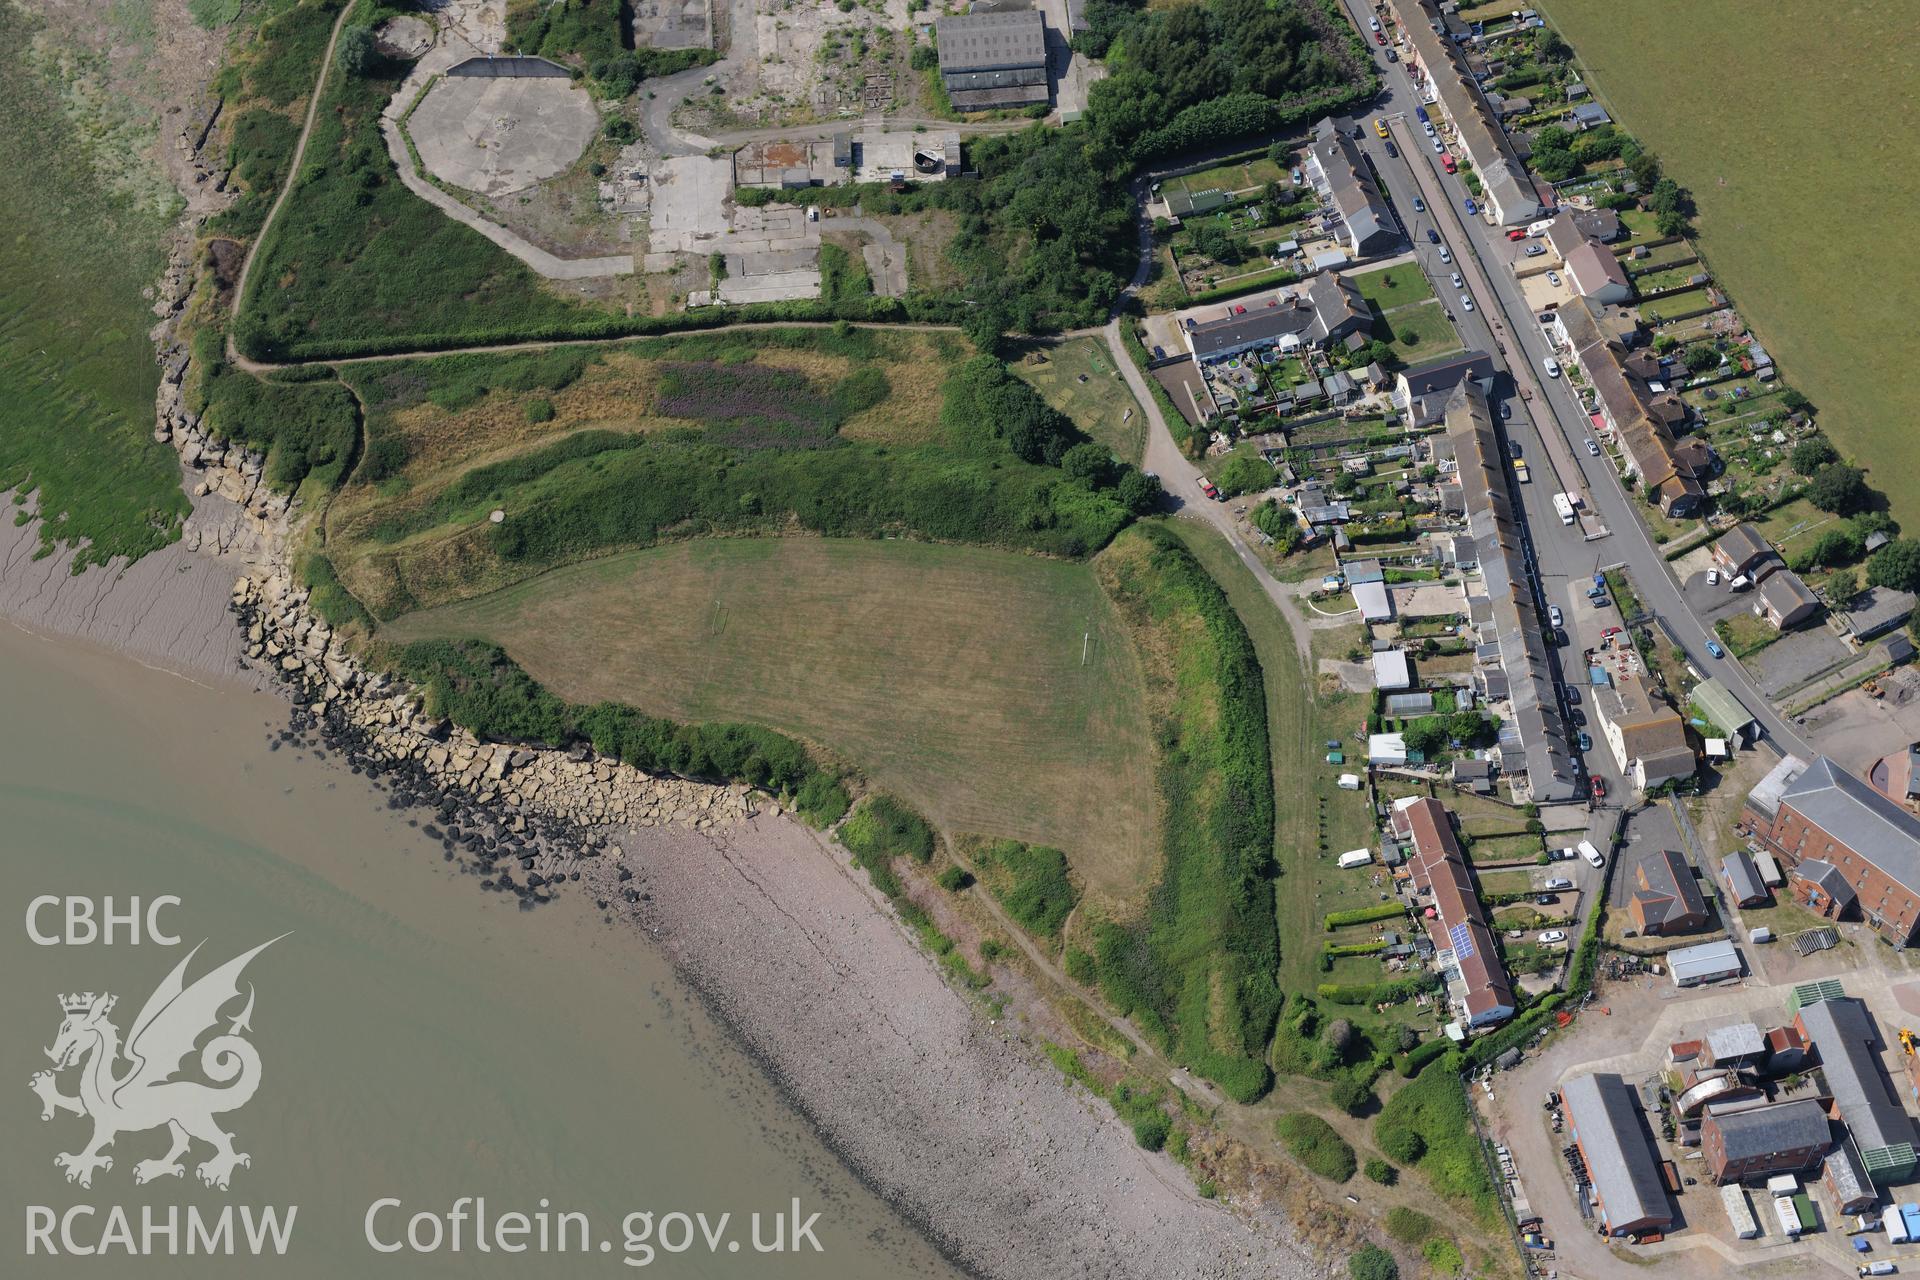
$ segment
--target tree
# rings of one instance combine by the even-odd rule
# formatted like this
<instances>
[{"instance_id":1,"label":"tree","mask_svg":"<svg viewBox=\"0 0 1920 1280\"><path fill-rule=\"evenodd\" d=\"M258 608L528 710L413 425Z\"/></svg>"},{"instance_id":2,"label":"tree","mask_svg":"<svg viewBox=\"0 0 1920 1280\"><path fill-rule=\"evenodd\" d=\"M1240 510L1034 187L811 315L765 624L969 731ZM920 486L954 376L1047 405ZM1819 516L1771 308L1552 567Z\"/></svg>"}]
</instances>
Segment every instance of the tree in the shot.
<instances>
[{"instance_id":1,"label":"tree","mask_svg":"<svg viewBox=\"0 0 1920 1280\"><path fill-rule=\"evenodd\" d=\"M1789 455L1791 464L1796 472L1804 476L1810 476L1822 467L1839 460L1839 455L1832 445L1823 437L1811 437L1795 444Z\"/></svg>"},{"instance_id":2,"label":"tree","mask_svg":"<svg viewBox=\"0 0 1920 1280\"><path fill-rule=\"evenodd\" d=\"M1359 1078L1349 1075L1335 1082L1330 1091L1330 1100L1349 1115L1359 1115L1373 1102L1374 1096L1370 1087Z\"/></svg>"},{"instance_id":3,"label":"tree","mask_svg":"<svg viewBox=\"0 0 1920 1280\"><path fill-rule=\"evenodd\" d=\"M1876 533L1881 533L1891 538L1899 532L1899 525L1887 511L1867 510L1855 514L1850 522L1854 531L1859 535L1863 543L1866 538Z\"/></svg>"},{"instance_id":4,"label":"tree","mask_svg":"<svg viewBox=\"0 0 1920 1280\"><path fill-rule=\"evenodd\" d=\"M1011 326L1011 317L1004 303L997 299L991 299L977 305L970 310L962 322L962 330L968 339L981 354L998 355Z\"/></svg>"},{"instance_id":5,"label":"tree","mask_svg":"<svg viewBox=\"0 0 1920 1280\"><path fill-rule=\"evenodd\" d=\"M1471 744L1479 737L1486 722L1479 713L1472 711L1457 711L1446 718L1446 731L1450 739L1466 744Z\"/></svg>"},{"instance_id":6,"label":"tree","mask_svg":"<svg viewBox=\"0 0 1920 1280\"><path fill-rule=\"evenodd\" d=\"M633 53L623 53L615 57L598 60L589 67L589 75L609 98L622 99L632 95L644 79L644 67Z\"/></svg>"},{"instance_id":7,"label":"tree","mask_svg":"<svg viewBox=\"0 0 1920 1280\"><path fill-rule=\"evenodd\" d=\"M1061 469L1071 478L1084 482L1089 488L1098 489L1109 486L1114 468L1112 457L1104 447L1092 442L1082 442L1066 450L1060 461Z\"/></svg>"},{"instance_id":8,"label":"tree","mask_svg":"<svg viewBox=\"0 0 1920 1280\"><path fill-rule=\"evenodd\" d=\"M1446 748L1449 740L1444 722L1437 717L1422 717L1406 728L1403 735L1406 747L1411 751L1417 751L1427 757L1432 757Z\"/></svg>"},{"instance_id":9,"label":"tree","mask_svg":"<svg viewBox=\"0 0 1920 1280\"><path fill-rule=\"evenodd\" d=\"M1368 1179L1384 1186L1391 1186L1397 1182L1398 1172L1397 1167L1378 1157L1371 1157L1364 1163L1363 1170Z\"/></svg>"},{"instance_id":10,"label":"tree","mask_svg":"<svg viewBox=\"0 0 1920 1280\"><path fill-rule=\"evenodd\" d=\"M1115 487L1115 497L1133 515L1150 515L1160 504L1164 495L1164 490L1159 480L1129 466Z\"/></svg>"},{"instance_id":11,"label":"tree","mask_svg":"<svg viewBox=\"0 0 1920 1280\"><path fill-rule=\"evenodd\" d=\"M1384 1123L1376 1121L1375 1135L1381 1149L1386 1156L1404 1166L1417 1163L1425 1152L1426 1144L1420 1134L1403 1123Z\"/></svg>"},{"instance_id":12,"label":"tree","mask_svg":"<svg viewBox=\"0 0 1920 1280\"><path fill-rule=\"evenodd\" d=\"M1350 1257L1348 1267L1350 1280L1399 1280L1398 1265L1392 1254L1376 1245L1368 1244L1363 1246Z\"/></svg>"},{"instance_id":13,"label":"tree","mask_svg":"<svg viewBox=\"0 0 1920 1280\"><path fill-rule=\"evenodd\" d=\"M1785 388L1779 394L1780 403L1791 413L1804 413L1810 411L1812 407L1811 402L1800 392L1792 388Z\"/></svg>"},{"instance_id":14,"label":"tree","mask_svg":"<svg viewBox=\"0 0 1920 1280\"><path fill-rule=\"evenodd\" d=\"M337 63L346 74L356 77L366 77L376 73L383 61L371 27L364 25L354 25L342 30L336 52Z\"/></svg>"},{"instance_id":15,"label":"tree","mask_svg":"<svg viewBox=\"0 0 1920 1280\"><path fill-rule=\"evenodd\" d=\"M1721 353L1711 345L1699 344L1688 347L1684 353L1683 362L1690 372L1700 373L1718 366L1722 360Z\"/></svg>"},{"instance_id":16,"label":"tree","mask_svg":"<svg viewBox=\"0 0 1920 1280\"><path fill-rule=\"evenodd\" d=\"M1867 563L1867 579L1870 584L1906 591L1920 590L1920 541L1899 537L1874 553Z\"/></svg>"},{"instance_id":17,"label":"tree","mask_svg":"<svg viewBox=\"0 0 1920 1280\"><path fill-rule=\"evenodd\" d=\"M1860 586L1856 572L1851 569L1842 569L1837 571L1828 578L1826 588L1829 601L1833 607L1843 608L1852 602L1859 593Z\"/></svg>"},{"instance_id":18,"label":"tree","mask_svg":"<svg viewBox=\"0 0 1920 1280\"><path fill-rule=\"evenodd\" d=\"M1811 478L1806 493L1809 501L1822 510L1841 515L1850 514L1865 507L1871 496L1862 471L1857 468L1832 462L1816 471Z\"/></svg>"},{"instance_id":19,"label":"tree","mask_svg":"<svg viewBox=\"0 0 1920 1280\"><path fill-rule=\"evenodd\" d=\"M1572 50L1559 34L1549 27L1542 27L1536 30L1534 38L1534 50L1536 58L1542 61L1557 63L1564 62L1571 58Z\"/></svg>"}]
</instances>

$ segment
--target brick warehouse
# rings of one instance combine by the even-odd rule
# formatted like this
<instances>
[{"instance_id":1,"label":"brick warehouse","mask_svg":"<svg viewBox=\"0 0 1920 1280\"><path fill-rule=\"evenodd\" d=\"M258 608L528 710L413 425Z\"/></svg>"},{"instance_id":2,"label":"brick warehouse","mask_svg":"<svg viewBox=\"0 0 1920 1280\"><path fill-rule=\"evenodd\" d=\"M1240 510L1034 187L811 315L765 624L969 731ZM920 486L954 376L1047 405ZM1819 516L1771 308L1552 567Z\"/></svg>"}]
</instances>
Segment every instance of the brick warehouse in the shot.
<instances>
[{"instance_id":1,"label":"brick warehouse","mask_svg":"<svg viewBox=\"0 0 1920 1280\"><path fill-rule=\"evenodd\" d=\"M1810 765L1790 755L1753 788L1742 811L1742 826L1764 847L1789 863L1788 889L1795 902L1833 920L1858 916L1895 944L1912 944L1920 930L1920 820L1826 757L1816 757Z\"/></svg>"}]
</instances>

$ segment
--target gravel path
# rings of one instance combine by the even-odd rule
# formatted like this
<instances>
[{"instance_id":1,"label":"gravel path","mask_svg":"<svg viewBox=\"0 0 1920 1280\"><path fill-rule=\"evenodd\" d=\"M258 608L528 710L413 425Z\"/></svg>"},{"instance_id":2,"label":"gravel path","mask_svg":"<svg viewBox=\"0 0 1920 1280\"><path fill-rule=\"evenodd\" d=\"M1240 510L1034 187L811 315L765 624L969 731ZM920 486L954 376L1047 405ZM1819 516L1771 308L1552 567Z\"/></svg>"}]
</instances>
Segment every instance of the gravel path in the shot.
<instances>
[{"instance_id":1,"label":"gravel path","mask_svg":"<svg viewBox=\"0 0 1920 1280\"><path fill-rule=\"evenodd\" d=\"M1250 1224L1196 1195L1186 1174L1166 1156L1144 1153L1106 1105L1075 1089L1004 1024L998 1027L947 985L890 913L809 831L786 819L764 816L708 839L675 829L635 832L627 847L642 850L644 882L653 896L642 918L690 979L851 1167L933 1237L959 1264L987 1277L1305 1277L1324 1270L1266 1227Z\"/></svg>"}]
</instances>

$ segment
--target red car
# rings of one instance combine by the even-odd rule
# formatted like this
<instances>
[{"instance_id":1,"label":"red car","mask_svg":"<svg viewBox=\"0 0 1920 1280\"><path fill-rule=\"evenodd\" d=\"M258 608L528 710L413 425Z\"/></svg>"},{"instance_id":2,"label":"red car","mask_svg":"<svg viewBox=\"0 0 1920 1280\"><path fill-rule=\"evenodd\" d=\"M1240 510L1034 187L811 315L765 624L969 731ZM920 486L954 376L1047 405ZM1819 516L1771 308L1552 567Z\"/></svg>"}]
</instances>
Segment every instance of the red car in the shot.
<instances>
[{"instance_id":1,"label":"red car","mask_svg":"<svg viewBox=\"0 0 1920 1280\"><path fill-rule=\"evenodd\" d=\"M1510 241L1518 241L1525 238L1526 232L1522 229L1515 228L1508 231L1507 236Z\"/></svg>"},{"instance_id":2,"label":"red car","mask_svg":"<svg viewBox=\"0 0 1920 1280\"><path fill-rule=\"evenodd\" d=\"M1598 776L1593 776L1590 780L1592 798L1597 801L1605 798L1607 791L1604 779Z\"/></svg>"},{"instance_id":3,"label":"red car","mask_svg":"<svg viewBox=\"0 0 1920 1280\"><path fill-rule=\"evenodd\" d=\"M1455 157L1449 152L1443 155L1442 163L1446 173L1453 174L1457 172L1457 163Z\"/></svg>"},{"instance_id":4,"label":"red car","mask_svg":"<svg viewBox=\"0 0 1920 1280\"><path fill-rule=\"evenodd\" d=\"M1207 498L1217 500L1219 496L1217 488L1209 479L1202 477L1199 481L1199 487Z\"/></svg>"},{"instance_id":5,"label":"red car","mask_svg":"<svg viewBox=\"0 0 1920 1280\"><path fill-rule=\"evenodd\" d=\"M1387 43L1384 33L1376 30L1373 34L1377 44L1380 46L1385 47Z\"/></svg>"}]
</instances>

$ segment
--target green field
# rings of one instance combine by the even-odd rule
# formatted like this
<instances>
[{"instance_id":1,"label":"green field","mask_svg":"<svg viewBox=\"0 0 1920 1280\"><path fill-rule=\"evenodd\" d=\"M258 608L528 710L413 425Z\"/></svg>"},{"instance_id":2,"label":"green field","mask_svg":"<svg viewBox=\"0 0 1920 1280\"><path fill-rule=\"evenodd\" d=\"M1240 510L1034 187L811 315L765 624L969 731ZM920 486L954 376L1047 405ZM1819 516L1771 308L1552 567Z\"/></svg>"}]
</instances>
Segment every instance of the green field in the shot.
<instances>
[{"instance_id":1,"label":"green field","mask_svg":"<svg viewBox=\"0 0 1920 1280\"><path fill-rule=\"evenodd\" d=\"M1907 348L1914 335L1910 303L1920 288L1920 245L1911 232L1920 197L1920 116L1912 51L1920 29L1920 8L1897 2L1775 6L1708 0L1677 6L1658 0L1548 0L1542 7L1588 68L1587 81L1621 123L1648 146L1697 201L1701 249L1718 279L1795 384L1813 400L1843 454L1865 466L1904 522L1920 526L1920 491L1902 481L1920 459L1910 413L1920 398L1920 367Z\"/></svg>"},{"instance_id":2,"label":"green field","mask_svg":"<svg viewBox=\"0 0 1920 1280\"><path fill-rule=\"evenodd\" d=\"M1434 291L1417 264L1405 263L1400 265L1350 276L1351 280L1363 296L1383 312L1399 306L1433 298Z\"/></svg>"},{"instance_id":3,"label":"green field","mask_svg":"<svg viewBox=\"0 0 1920 1280\"><path fill-rule=\"evenodd\" d=\"M1410 364L1423 362L1463 349L1457 333L1447 316L1444 307L1437 299L1425 302L1399 307L1386 314L1384 318L1393 335L1390 340L1402 360ZM1404 340L1409 335L1415 339L1411 342Z\"/></svg>"},{"instance_id":4,"label":"green field","mask_svg":"<svg viewBox=\"0 0 1920 1280\"><path fill-rule=\"evenodd\" d=\"M1156 842L1155 803L1138 667L1121 625L1086 565L990 551L898 541L795 539L713 539L609 557L557 570L490 596L405 617L382 632L391 639L479 636L498 642L548 689L574 702L614 700L680 720L747 719L823 744L953 832L984 832L1063 848L1090 890L1107 898L1134 898L1151 872Z\"/></svg>"},{"instance_id":5,"label":"green field","mask_svg":"<svg viewBox=\"0 0 1920 1280\"><path fill-rule=\"evenodd\" d=\"M1111 449L1118 458L1139 465L1146 446L1146 418L1112 361L1111 352L1102 339L1077 337L1038 350L1046 356L1045 364L1019 360L1009 366L1057 409L1066 414L1088 436Z\"/></svg>"},{"instance_id":6,"label":"green field","mask_svg":"<svg viewBox=\"0 0 1920 1280\"><path fill-rule=\"evenodd\" d=\"M173 541L188 507L171 450L151 439L158 372L146 333L154 319L140 293L159 276L168 213L109 193L85 164L87 149L56 85L26 60L34 22L18 6L0 5L0 170L7 174L4 201L7 229L0 237L0 478L0 489L35 489L44 545L87 541L78 562L100 563L115 555L137 556Z\"/></svg>"},{"instance_id":7,"label":"green field","mask_svg":"<svg viewBox=\"0 0 1920 1280\"><path fill-rule=\"evenodd\" d=\"M1163 184L1163 190L1170 193L1175 191L1196 192L1214 189L1226 191L1241 191L1253 188L1263 188L1267 183L1284 179L1285 171L1263 155L1249 160L1224 164L1195 173L1167 179Z\"/></svg>"}]
</instances>

